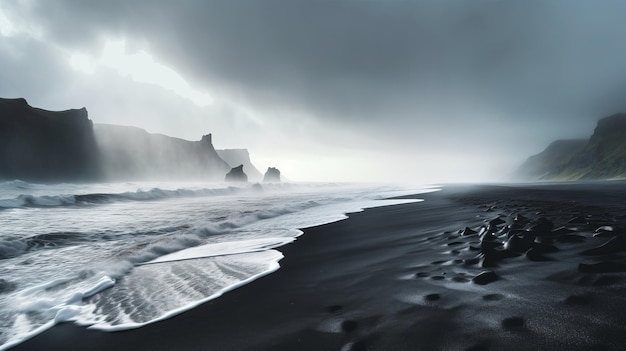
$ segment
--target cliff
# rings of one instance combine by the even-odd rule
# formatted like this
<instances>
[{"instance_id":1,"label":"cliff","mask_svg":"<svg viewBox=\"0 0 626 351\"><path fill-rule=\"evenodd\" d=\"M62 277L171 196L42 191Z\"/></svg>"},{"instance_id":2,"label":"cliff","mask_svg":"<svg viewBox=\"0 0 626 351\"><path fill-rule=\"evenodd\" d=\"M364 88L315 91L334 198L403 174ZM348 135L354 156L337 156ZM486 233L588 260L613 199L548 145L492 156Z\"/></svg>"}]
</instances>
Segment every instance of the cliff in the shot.
<instances>
[{"instance_id":1,"label":"cliff","mask_svg":"<svg viewBox=\"0 0 626 351\"><path fill-rule=\"evenodd\" d=\"M626 114L620 113L601 119L598 123L590 140L572 142L563 147L550 147L539 154L531 157L518 169L518 174L525 175L531 179L558 180L594 180L603 179L626 178ZM532 173L533 169L540 170Z\"/></svg>"},{"instance_id":2,"label":"cliff","mask_svg":"<svg viewBox=\"0 0 626 351\"><path fill-rule=\"evenodd\" d=\"M189 180L222 181L225 174L232 168L218 154L212 144L211 134L206 135L199 141L189 141L158 134L151 134L140 128L92 123L85 108L54 112L32 107L23 99L0 99L0 180L18 179L41 182L142 180ZM240 158L247 171L252 173L259 180L263 177L251 164L247 150L221 150L233 160Z\"/></svg>"},{"instance_id":3,"label":"cliff","mask_svg":"<svg viewBox=\"0 0 626 351\"><path fill-rule=\"evenodd\" d=\"M120 180L154 179L181 180L206 180L221 181L230 168L228 164L220 158L212 144L211 134L206 135L199 141L189 141L158 134L151 134L142 129L132 127L102 124L95 124L95 134L98 146L101 152L103 168L107 179Z\"/></svg>"},{"instance_id":4,"label":"cliff","mask_svg":"<svg viewBox=\"0 0 626 351\"><path fill-rule=\"evenodd\" d=\"M218 155L232 167L236 167L238 165L242 165L250 180L250 181L257 182L262 180L263 175L251 162L248 150L246 149L222 149L220 150L216 150Z\"/></svg>"},{"instance_id":5,"label":"cliff","mask_svg":"<svg viewBox=\"0 0 626 351\"><path fill-rule=\"evenodd\" d=\"M29 106L25 99L0 99L0 179L18 179L43 182L48 181L85 181L98 179L100 175L99 156L91 122L88 118L88 114L86 108L54 112L40 109Z\"/></svg>"}]
</instances>

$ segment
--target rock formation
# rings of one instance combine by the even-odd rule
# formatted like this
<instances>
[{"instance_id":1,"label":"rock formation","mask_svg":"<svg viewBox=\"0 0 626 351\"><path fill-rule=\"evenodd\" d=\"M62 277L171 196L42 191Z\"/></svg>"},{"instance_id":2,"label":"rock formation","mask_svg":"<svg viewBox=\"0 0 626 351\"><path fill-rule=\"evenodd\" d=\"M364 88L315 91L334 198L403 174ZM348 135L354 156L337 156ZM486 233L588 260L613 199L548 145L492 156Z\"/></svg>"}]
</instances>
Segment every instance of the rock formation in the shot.
<instances>
[{"instance_id":1,"label":"rock formation","mask_svg":"<svg viewBox=\"0 0 626 351\"><path fill-rule=\"evenodd\" d=\"M248 178L246 174L244 173L243 169L243 165L239 165L239 166L233 168L227 173L225 177L225 181L230 182L247 182Z\"/></svg>"},{"instance_id":2,"label":"rock formation","mask_svg":"<svg viewBox=\"0 0 626 351\"><path fill-rule=\"evenodd\" d=\"M540 154L531 157L518 169L517 174L527 179L562 180L607 179L626 177L626 114L620 113L601 119L598 123L590 140L581 140L559 141L552 144Z\"/></svg>"},{"instance_id":3,"label":"rock formation","mask_svg":"<svg viewBox=\"0 0 626 351\"><path fill-rule=\"evenodd\" d=\"M79 181L96 180L100 177L99 156L93 130L92 123L85 108L54 112L31 107L26 100L21 99L0 99L0 179L16 179L45 182L50 181Z\"/></svg>"},{"instance_id":4,"label":"rock formation","mask_svg":"<svg viewBox=\"0 0 626 351\"><path fill-rule=\"evenodd\" d=\"M219 157L212 144L211 135L206 135L199 141L189 141L158 134L150 134L139 128L91 123L85 108L56 112L30 107L24 99L0 99L0 179L5 180L19 179L29 181L46 182L161 179L166 180L208 180L219 181L231 167Z\"/></svg>"},{"instance_id":5,"label":"rock formation","mask_svg":"<svg viewBox=\"0 0 626 351\"><path fill-rule=\"evenodd\" d=\"M263 182L280 182L281 180L280 175L280 171L276 168L273 167L269 167L266 172L264 176Z\"/></svg>"},{"instance_id":6,"label":"rock formation","mask_svg":"<svg viewBox=\"0 0 626 351\"><path fill-rule=\"evenodd\" d=\"M251 162L248 150L246 149L222 149L216 151L220 158L221 158L228 163L230 167L234 167L238 165L243 165L245 169L250 181L257 182L262 180L263 175Z\"/></svg>"},{"instance_id":7,"label":"rock formation","mask_svg":"<svg viewBox=\"0 0 626 351\"><path fill-rule=\"evenodd\" d=\"M206 135L199 141L189 141L158 134L151 134L142 129L133 127L99 124L95 124L95 133L97 142L102 154L102 161L107 179L120 180L153 179L180 180L185 179L221 181L224 173L230 169L227 163L219 157L212 144L211 134Z\"/></svg>"}]
</instances>

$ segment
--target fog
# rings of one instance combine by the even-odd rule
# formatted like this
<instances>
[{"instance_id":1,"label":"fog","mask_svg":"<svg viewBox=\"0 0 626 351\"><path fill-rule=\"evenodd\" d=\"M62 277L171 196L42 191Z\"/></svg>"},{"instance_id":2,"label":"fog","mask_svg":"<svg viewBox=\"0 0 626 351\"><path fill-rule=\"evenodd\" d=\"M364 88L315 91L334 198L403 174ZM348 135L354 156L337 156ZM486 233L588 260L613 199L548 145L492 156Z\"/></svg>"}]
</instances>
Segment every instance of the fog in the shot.
<instances>
[{"instance_id":1,"label":"fog","mask_svg":"<svg viewBox=\"0 0 626 351\"><path fill-rule=\"evenodd\" d=\"M188 1L16 1L0 0L0 97L26 97L31 105L55 110L86 106L93 122L129 125L193 141L211 132L215 148L247 148L258 170L276 165L286 177L295 180L380 181L470 181L503 180L529 155L539 152L554 139L589 137L598 119L625 109L623 95L626 79L626 25L620 15L626 12L626 3L619 1L411 1L296 0ZM113 57L107 47L121 50Z\"/></svg>"}]
</instances>

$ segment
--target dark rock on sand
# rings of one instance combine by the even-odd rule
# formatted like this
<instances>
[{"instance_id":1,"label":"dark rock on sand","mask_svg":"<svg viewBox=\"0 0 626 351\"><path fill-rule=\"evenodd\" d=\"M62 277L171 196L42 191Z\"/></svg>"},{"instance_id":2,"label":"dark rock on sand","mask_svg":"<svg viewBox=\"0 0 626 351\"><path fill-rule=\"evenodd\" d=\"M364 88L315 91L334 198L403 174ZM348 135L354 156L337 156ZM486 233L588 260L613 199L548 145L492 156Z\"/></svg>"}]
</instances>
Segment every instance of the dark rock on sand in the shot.
<instances>
[{"instance_id":1,"label":"dark rock on sand","mask_svg":"<svg viewBox=\"0 0 626 351\"><path fill-rule=\"evenodd\" d=\"M357 322L353 320L346 320L342 322L341 327L342 331L343 331L346 333L350 333L356 331L358 327L358 322Z\"/></svg>"},{"instance_id":2,"label":"dark rock on sand","mask_svg":"<svg viewBox=\"0 0 626 351\"><path fill-rule=\"evenodd\" d=\"M497 226L501 224L505 223L505 221L498 217L491 219L488 223L488 224L493 226Z\"/></svg>"},{"instance_id":3,"label":"dark rock on sand","mask_svg":"<svg viewBox=\"0 0 626 351\"><path fill-rule=\"evenodd\" d=\"M530 220L526 217L520 214L518 214L514 217L514 221L517 222L519 222L524 223L529 221Z\"/></svg>"},{"instance_id":4,"label":"dark rock on sand","mask_svg":"<svg viewBox=\"0 0 626 351\"><path fill-rule=\"evenodd\" d=\"M580 263L578 267L578 271L584 273L601 273L622 272L626 272L626 263L621 262L609 261L603 261L605 262L591 263Z\"/></svg>"},{"instance_id":5,"label":"dark rock on sand","mask_svg":"<svg viewBox=\"0 0 626 351\"><path fill-rule=\"evenodd\" d=\"M424 297L425 300L428 301L436 301L440 299L440 295L436 293L432 293L434 294L429 294Z\"/></svg>"},{"instance_id":6,"label":"dark rock on sand","mask_svg":"<svg viewBox=\"0 0 626 351\"><path fill-rule=\"evenodd\" d=\"M510 318L505 318L502 322L502 324L503 328L508 330L520 328L524 326L525 322L523 318L521 317L508 317Z\"/></svg>"},{"instance_id":7,"label":"dark rock on sand","mask_svg":"<svg viewBox=\"0 0 626 351\"><path fill-rule=\"evenodd\" d=\"M497 240L482 240L481 243L481 248L484 250L488 250L493 249L499 247L503 245L503 243Z\"/></svg>"},{"instance_id":8,"label":"dark rock on sand","mask_svg":"<svg viewBox=\"0 0 626 351\"><path fill-rule=\"evenodd\" d=\"M495 272L491 271L484 271L472 279L472 282L476 284L482 285L486 285L500 279L498 275Z\"/></svg>"},{"instance_id":9,"label":"dark rock on sand","mask_svg":"<svg viewBox=\"0 0 626 351\"><path fill-rule=\"evenodd\" d=\"M503 247L507 250L520 253L524 253L532 247L532 241L522 236L518 235L511 236L505 243Z\"/></svg>"},{"instance_id":10,"label":"dark rock on sand","mask_svg":"<svg viewBox=\"0 0 626 351\"><path fill-rule=\"evenodd\" d=\"M550 232L554 229L554 225L551 221L544 217L540 217L536 222L536 223L532 224L529 229L533 232L542 233Z\"/></svg>"},{"instance_id":11,"label":"dark rock on sand","mask_svg":"<svg viewBox=\"0 0 626 351\"><path fill-rule=\"evenodd\" d=\"M614 237L606 243L598 247L586 250L580 253L582 255L591 256L604 255L616 253L626 250L626 238L622 237Z\"/></svg>"},{"instance_id":12,"label":"dark rock on sand","mask_svg":"<svg viewBox=\"0 0 626 351\"><path fill-rule=\"evenodd\" d=\"M280 172L277 168L272 167L268 167L268 168L264 176L263 182L279 182L281 181Z\"/></svg>"},{"instance_id":13,"label":"dark rock on sand","mask_svg":"<svg viewBox=\"0 0 626 351\"><path fill-rule=\"evenodd\" d=\"M478 233L477 232L477 231L470 229L472 228L466 227L462 230L460 234L464 236L470 236Z\"/></svg>"},{"instance_id":14,"label":"dark rock on sand","mask_svg":"<svg viewBox=\"0 0 626 351\"><path fill-rule=\"evenodd\" d=\"M226 175L225 177L225 181L230 182L247 182L248 178L246 174L244 173L243 169L243 165L240 165L240 166L232 168Z\"/></svg>"},{"instance_id":15,"label":"dark rock on sand","mask_svg":"<svg viewBox=\"0 0 626 351\"><path fill-rule=\"evenodd\" d=\"M480 258L479 257L475 257L473 258L469 258L464 260L464 265L475 265L479 263L480 262Z\"/></svg>"}]
</instances>

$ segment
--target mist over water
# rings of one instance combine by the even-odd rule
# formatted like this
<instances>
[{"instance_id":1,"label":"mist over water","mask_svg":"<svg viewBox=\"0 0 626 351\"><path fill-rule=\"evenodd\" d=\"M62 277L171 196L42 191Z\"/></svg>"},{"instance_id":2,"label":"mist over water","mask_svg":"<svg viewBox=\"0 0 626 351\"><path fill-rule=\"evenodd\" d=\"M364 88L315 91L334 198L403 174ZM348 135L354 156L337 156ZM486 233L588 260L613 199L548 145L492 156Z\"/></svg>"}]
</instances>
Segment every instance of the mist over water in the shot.
<instances>
[{"instance_id":1,"label":"mist over water","mask_svg":"<svg viewBox=\"0 0 626 351\"><path fill-rule=\"evenodd\" d=\"M415 200L380 200L388 197L428 191L424 187L330 184L291 184L226 186L222 184L164 182L39 185L18 181L0 183L0 220L3 224L0 235L0 328L0 350L61 321L71 321L105 330L119 330L137 327L178 313L279 268L280 246L293 241L302 232L297 229L345 218L344 214L368 207L407 202Z\"/></svg>"}]
</instances>

